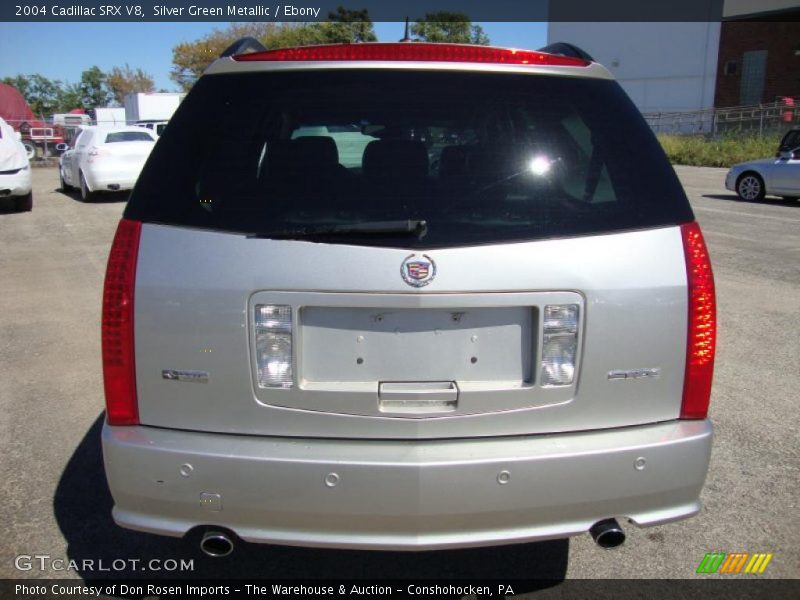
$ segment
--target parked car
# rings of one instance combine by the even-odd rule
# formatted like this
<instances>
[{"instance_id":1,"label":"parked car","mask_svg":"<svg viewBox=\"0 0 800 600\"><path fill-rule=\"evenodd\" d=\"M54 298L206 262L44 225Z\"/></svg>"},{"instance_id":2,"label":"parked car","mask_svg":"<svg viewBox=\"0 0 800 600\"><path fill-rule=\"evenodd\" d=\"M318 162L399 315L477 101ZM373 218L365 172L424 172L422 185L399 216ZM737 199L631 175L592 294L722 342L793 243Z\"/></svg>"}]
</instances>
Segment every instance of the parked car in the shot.
<instances>
[{"instance_id":1,"label":"parked car","mask_svg":"<svg viewBox=\"0 0 800 600\"><path fill-rule=\"evenodd\" d=\"M785 135L780 143L775 158L769 158L750 161L733 165L726 174L725 185L726 189L736 192L741 199L751 201L762 201L766 195L781 196L788 200L794 200L800 197L800 128L794 128Z\"/></svg>"},{"instance_id":2,"label":"parked car","mask_svg":"<svg viewBox=\"0 0 800 600\"><path fill-rule=\"evenodd\" d=\"M103 299L102 348L107 413L101 442L116 524L172 537L203 529L201 549L217 557L231 552L235 539L292 545L414 550L514 543L590 533L605 548L624 542L620 516L641 527L662 524L696 515L709 462L713 430L708 415L715 349L715 294L708 252L682 187L655 137L631 101L605 68L582 55L443 44L365 43L227 54L213 63L190 91L152 152L126 207L110 252ZM356 164L342 165L337 133L356 127L368 140Z\"/></svg>"},{"instance_id":3,"label":"parked car","mask_svg":"<svg viewBox=\"0 0 800 600\"><path fill-rule=\"evenodd\" d=\"M164 130L168 122L169 121L163 120L147 120L145 121L139 121L134 124L137 126L142 127L150 130L154 133L156 137L160 137Z\"/></svg>"},{"instance_id":4,"label":"parked car","mask_svg":"<svg viewBox=\"0 0 800 600\"><path fill-rule=\"evenodd\" d=\"M59 168L61 187L65 192L78 187L84 201L91 201L99 191L118 191L132 189L155 143L155 136L151 131L134 126L109 128L94 126L84 127L74 138L69 145L59 145L59 149L62 153L59 160Z\"/></svg>"},{"instance_id":5,"label":"parked car","mask_svg":"<svg viewBox=\"0 0 800 600\"><path fill-rule=\"evenodd\" d=\"M11 199L16 210L22 212L32 210L33 199L32 190L32 179L28 156L17 132L0 117L0 199Z\"/></svg>"}]
</instances>

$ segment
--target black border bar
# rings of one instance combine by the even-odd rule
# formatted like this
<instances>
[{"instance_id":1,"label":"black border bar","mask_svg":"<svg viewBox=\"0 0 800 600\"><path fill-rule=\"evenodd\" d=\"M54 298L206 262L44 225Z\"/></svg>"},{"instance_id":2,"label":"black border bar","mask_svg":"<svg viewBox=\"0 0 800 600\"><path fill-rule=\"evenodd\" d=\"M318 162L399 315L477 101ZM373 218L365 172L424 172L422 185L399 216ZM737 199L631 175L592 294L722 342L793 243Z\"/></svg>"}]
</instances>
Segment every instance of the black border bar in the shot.
<instances>
[{"instance_id":1,"label":"black border bar","mask_svg":"<svg viewBox=\"0 0 800 600\"><path fill-rule=\"evenodd\" d=\"M416 20L431 12L453 12L465 14L474 22L584 21L631 22L662 21L689 21L712 22L723 20L723 0L674 0L664 1L642 0L407 0L400 2L389 0L88 0L15 0L3 2L0 8L0 21L7 22L239 22L262 21L287 22L311 22L328 20L328 15L340 6L352 10L367 9L372 22Z\"/></svg>"}]
</instances>

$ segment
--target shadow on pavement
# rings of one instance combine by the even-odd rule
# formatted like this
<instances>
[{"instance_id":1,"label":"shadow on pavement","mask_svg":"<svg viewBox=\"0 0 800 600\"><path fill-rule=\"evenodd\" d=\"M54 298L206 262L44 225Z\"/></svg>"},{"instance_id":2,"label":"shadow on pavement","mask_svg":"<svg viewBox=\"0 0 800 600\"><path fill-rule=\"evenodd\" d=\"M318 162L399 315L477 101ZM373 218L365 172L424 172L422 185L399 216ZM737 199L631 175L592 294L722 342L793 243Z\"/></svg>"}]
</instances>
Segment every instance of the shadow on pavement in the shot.
<instances>
[{"instance_id":1,"label":"shadow on pavement","mask_svg":"<svg viewBox=\"0 0 800 600\"><path fill-rule=\"evenodd\" d=\"M65 190L60 187L56 187L52 191L60 194L76 202L87 204L103 204L110 203L127 202L130 194L130 190L115 192L108 191L96 192L93 198L88 202L84 202L81 197L80 190L76 189Z\"/></svg>"},{"instance_id":2,"label":"shadow on pavement","mask_svg":"<svg viewBox=\"0 0 800 600\"><path fill-rule=\"evenodd\" d=\"M184 540L135 532L115 526L111 516L112 500L104 474L100 437L104 416L102 413L88 431L70 459L58 484L54 498L55 517L67 543L67 556L81 567L86 560L100 561L109 569L115 559L125 560L125 569L100 572L85 567L77 572L85 579L114 578L248 579L415 579L451 579L460 581L494 579L513 582L516 593L549 587L563 581L567 568L569 541L561 540L487 548L424 552L375 552L348 550L310 549L239 542L233 554L227 558L213 559L202 554L198 548L199 536L191 534ZM161 572L140 570L152 559L194 560L194 569L188 572ZM524 582L527 589L516 588L519 580L541 580ZM141 561L136 569L129 567L132 558Z\"/></svg>"},{"instance_id":3,"label":"shadow on pavement","mask_svg":"<svg viewBox=\"0 0 800 600\"><path fill-rule=\"evenodd\" d=\"M793 207L800 208L800 201L792 199L787 200L783 198L767 197L763 200L759 201L744 200L735 194L703 194L702 197L705 198L717 200L723 200L745 204L762 205L769 205Z\"/></svg>"}]
</instances>

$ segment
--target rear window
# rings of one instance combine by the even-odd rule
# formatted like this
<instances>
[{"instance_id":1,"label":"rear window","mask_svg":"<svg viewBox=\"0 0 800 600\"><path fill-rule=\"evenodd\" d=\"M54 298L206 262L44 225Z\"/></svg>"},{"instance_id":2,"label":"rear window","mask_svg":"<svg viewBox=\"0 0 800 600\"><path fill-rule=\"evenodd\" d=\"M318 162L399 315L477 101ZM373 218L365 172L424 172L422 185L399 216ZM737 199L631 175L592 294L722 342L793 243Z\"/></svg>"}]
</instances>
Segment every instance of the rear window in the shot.
<instances>
[{"instance_id":1,"label":"rear window","mask_svg":"<svg viewBox=\"0 0 800 600\"><path fill-rule=\"evenodd\" d=\"M152 136L146 132L125 131L123 132L115 132L106 134L105 143L107 144L111 143L145 141L151 142L154 141Z\"/></svg>"},{"instance_id":2,"label":"rear window","mask_svg":"<svg viewBox=\"0 0 800 600\"><path fill-rule=\"evenodd\" d=\"M779 146L779 152L784 151L791 151L795 150L800 147L800 130L790 130L784 137L781 142Z\"/></svg>"},{"instance_id":3,"label":"rear window","mask_svg":"<svg viewBox=\"0 0 800 600\"><path fill-rule=\"evenodd\" d=\"M431 248L592 234L669 225L692 220L692 214L682 188L653 134L619 85L612 81L566 77L500 74L361 70L254 73L206 76L200 80L173 117L143 171L126 210L126 217L149 222L250 234L271 234L405 220L425 220L424 234L404 238L372 232L339 236L334 242Z\"/></svg>"}]
</instances>

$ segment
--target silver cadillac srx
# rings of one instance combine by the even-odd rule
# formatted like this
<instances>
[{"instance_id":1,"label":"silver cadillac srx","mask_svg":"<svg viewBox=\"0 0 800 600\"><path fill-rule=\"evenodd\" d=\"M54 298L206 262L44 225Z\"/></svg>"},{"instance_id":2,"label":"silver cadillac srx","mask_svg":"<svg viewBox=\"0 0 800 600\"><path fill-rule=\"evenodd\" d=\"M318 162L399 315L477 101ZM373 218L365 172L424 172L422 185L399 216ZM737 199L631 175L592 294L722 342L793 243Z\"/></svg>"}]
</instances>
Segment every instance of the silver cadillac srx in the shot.
<instances>
[{"instance_id":1,"label":"silver cadillac srx","mask_svg":"<svg viewBox=\"0 0 800 600\"><path fill-rule=\"evenodd\" d=\"M229 554L236 539L290 545L412 550L516 543L590 533L601 546L614 547L625 540L618 518L643 527L695 516L709 461L713 429L707 417L715 351L715 293L708 253L683 189L649 127L607 70L576 48L562 44L550 52L425 43L374 43L251 51L240 45L213 63L184 100L157 144L136 184L111 248L103 298L102 344L107 412L102 449L118 525L173 537L204 530L202 548L211 555Z\"/></svg>"}]
</instances>

